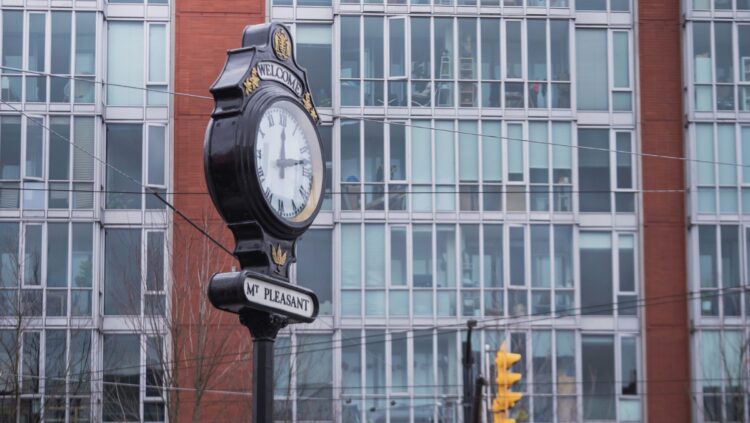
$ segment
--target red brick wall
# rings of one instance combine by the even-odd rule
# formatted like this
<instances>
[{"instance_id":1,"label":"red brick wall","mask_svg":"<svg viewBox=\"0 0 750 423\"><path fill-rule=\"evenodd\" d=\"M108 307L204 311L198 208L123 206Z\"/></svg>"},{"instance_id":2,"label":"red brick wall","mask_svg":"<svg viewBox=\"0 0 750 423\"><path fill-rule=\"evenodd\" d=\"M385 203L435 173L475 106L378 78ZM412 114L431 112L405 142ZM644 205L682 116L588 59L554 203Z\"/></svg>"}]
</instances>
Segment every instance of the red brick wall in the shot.
<instances>
[{"instance_id":1,"label":"red brick wall","mask_svg":"<svg viewBox=\"0 0 750 423\"><path fill-rule=\"evenodd\" d=\"M644 193L644 243L645 299L648 305L644 308L647 388L647 422L690 422L690 362L687 302L673 300L677 297L687 295L686 231L685 196L681 193ZM682 74L680 4L679 0L649 0L639 2L639 35L640 85L642 152L647 153L683 157L683 133ZM680 161L655 158L642 158L643 189L683 189L685 185L684 163ZM663 300L658 299L666 296L673 297Z\"/></svg>"},{"instance_id":2,"label":"red brick wall","mask_svg":"<svg viewBox=\"0 0 750 423\"><path fill-rule=\"evenodd\" d=\"M175 215L174 220L173 261L174 294L173 303L175 366L177 385L187 389L174 398L180 403L172 409L180 413L172 418L178 421L205 422L249 422L252 397L215 392L222 390L251 392L251 358L249 332L240 325L236 316L220 312L209 305L201 315L201 301L205 299L205 284L212 273L229 270L236 262L232 257L207 242L206 238ZM175 5L175 92L209 95L208 89L223 68L227 49L240 47L242 32L245 25L263 23L265 16L265 2L261 0L242 1L176 0ZM180 96L174 96L174 188L175 192L206 192L203 169L203 138L213 104L211 100ZM175 206L219 239L230 251L234 246L233 241L207 195L178 195L173 196ZM198 394L192 390L202 385L211 391L201 397L197 413ZM200 379L208 374L212 375L207 385Z\"/></svg>"}]
</instances>

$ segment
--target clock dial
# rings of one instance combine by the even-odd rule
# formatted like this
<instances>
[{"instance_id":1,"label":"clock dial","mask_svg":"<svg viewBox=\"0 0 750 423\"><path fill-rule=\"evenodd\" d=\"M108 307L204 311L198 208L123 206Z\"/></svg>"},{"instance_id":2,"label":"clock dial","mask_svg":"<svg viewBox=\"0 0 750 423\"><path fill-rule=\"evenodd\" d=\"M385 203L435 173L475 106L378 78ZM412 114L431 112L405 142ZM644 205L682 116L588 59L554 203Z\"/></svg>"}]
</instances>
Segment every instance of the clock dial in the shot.
<instances>
[{"instance_id":1,"label":"clock dial","mask_svg":"<svg viewBox=\"0 0 750 423\"><path fill-rule=\"evenodd\" d=\"M311 200L313 193L318 194L315 184L315 169L320 167L320 151L314 129L300 108L287 101L276 102L264 112L259 123L255 142L256 171L264 197L269 206L281 217L288 220L299 220L309 205L316 206Z\"/></svg>"}]
</instances>

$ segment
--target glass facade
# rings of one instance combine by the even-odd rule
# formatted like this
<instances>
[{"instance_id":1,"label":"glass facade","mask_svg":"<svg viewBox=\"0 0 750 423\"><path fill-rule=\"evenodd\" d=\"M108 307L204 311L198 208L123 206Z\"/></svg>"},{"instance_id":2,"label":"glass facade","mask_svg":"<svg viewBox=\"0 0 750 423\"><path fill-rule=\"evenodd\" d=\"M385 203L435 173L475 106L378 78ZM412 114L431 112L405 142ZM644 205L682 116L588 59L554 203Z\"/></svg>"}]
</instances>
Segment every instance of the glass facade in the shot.
<instances>
[{"instance_id":1,"label":"glass facade","mask_svg":"<svg viewBox=\"0 0 750 423\"><path fill-rule=\"evenodd\" d=\"M330 200L298 247L297 282L321 292L321 314L313 325L286 329L277 345L276 421L402 422L463 422L461 357L467 319L479 320L472 343L479 373L493 377L494 353L503 341L525 357L516 367L525 374L519 388L526 396L512 411L519 422L643 421L643 401L640 291L639 162L633 154L637 150L633 23L630 1L502 0L377 1L273 0L270 18L294 28L298 61L311 72L318 111L330 136Z\"/></svg>"},{"instance_id":2,"label":"glass facade","mask_svg":"<svg viewBox=\"0 0 750 423\"><path fill-rule=\"evenodd\" d=\"M747 317L750 312L750 297L747 290L750 258L750 233L747 228L750 211L750 192L747 185L750 180L750 73L750 3L743 0L693 0L683 2L687 22L684 32L684 48L688 55L684 64L684 78L687 92L685 113L688 121L685 146L691 158L700 159L690 164L688 186L693 194L689 196L689 220L690 291L695 293L689 309L693 328L691 339L693 382L693 413L697 422L746 421L748 417L747 353L748 349Z\"/></svg>"},{"instance_id":3,"label":"glass facade","mask_svg":"<svg viewBox=\"0 0 750 423\"><path fill-rule=\"evenodd\" d=\"M0 422L166 421L164 378L165 337L157 323L163 319L169 288L167 252L168 216L163 204L150 191L165 193L171 185L169 105L168 91L171 77L171 6L166 0L108 1L4 3L0 11L0 98L9 104L0 111L0 369Z\"/></svg>"}]
</instances>

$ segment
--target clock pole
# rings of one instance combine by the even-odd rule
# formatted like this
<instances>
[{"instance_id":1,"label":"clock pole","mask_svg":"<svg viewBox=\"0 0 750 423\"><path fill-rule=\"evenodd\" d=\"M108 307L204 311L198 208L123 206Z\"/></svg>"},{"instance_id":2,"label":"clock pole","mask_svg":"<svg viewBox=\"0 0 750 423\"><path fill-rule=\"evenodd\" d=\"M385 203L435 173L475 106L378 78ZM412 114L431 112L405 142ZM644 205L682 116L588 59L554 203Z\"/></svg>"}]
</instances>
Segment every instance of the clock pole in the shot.
<instances>
[{"instance_id":1,"label":"clock pole","mask_svg":"<svg viewBox=\"0 0 750 423\"><path fill-rule=\"evenodd\" d=\"M321 206L324 174L322 144L316 126L319 122L309 89L305 71L296 64L290 31L279 23L246 26L243 36L242 48L228 51L224 69L210 90L215 100L215 107L208 126L204 151L204 167L207 186L214 204L234 236L235 246L233 254L238 260L242 270L215 274L210 280L207 293L212 306L238 315L240 323L250 331L253 348L252 399L252 423L269 423L273 422L274 376L274 345L277 334L289 324L314 322L320 306L314 292L290 281L290 265L295 262L295 242L311 225ZM307 170L309 193L303 185L291 191L299 192L305 203L297 207L293 198L277 198L280 194L263 187L272 172L276 172L283 181L286 167L305 163L312 164ZM289 152L288 139L284 129L278 134L262 124L265 111L282 109L295 120L303 132L304 146ZM261 136L263 145L279 145L280 158L269 161L258 140ZM285 212L286 199L294 210ZM268 126L274 126L273 119L268 119ZM278 201L278 207L271 203L271 199ZM304 152L305 157L294 157ZM263 167L264 159L268 168Z\"/></svg>"}]
</instances>

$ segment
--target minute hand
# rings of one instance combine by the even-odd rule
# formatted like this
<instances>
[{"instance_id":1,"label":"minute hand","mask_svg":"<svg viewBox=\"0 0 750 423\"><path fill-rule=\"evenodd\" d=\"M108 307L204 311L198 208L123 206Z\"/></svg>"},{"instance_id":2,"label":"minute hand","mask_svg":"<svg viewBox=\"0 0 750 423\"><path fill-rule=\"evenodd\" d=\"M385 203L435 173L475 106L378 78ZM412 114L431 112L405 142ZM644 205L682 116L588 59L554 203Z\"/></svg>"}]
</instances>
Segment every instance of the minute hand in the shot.
<instances>
[{"instance_id":1,"label":"minute hand","mask_svg":"<svg viewBox=\"0 0 750 423\"><path fill-rule=\"evenodd\" d=\"M293 166L305 163L305 160L285 159L279 159L275 162L277 166L283 169L284 168Z\"/></svg>"}]
</instances>

